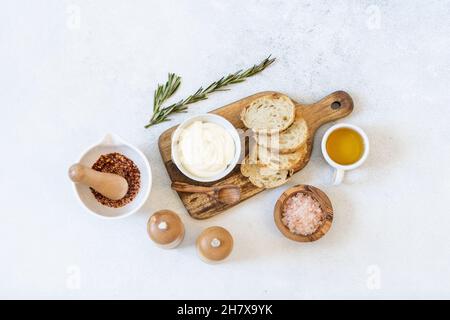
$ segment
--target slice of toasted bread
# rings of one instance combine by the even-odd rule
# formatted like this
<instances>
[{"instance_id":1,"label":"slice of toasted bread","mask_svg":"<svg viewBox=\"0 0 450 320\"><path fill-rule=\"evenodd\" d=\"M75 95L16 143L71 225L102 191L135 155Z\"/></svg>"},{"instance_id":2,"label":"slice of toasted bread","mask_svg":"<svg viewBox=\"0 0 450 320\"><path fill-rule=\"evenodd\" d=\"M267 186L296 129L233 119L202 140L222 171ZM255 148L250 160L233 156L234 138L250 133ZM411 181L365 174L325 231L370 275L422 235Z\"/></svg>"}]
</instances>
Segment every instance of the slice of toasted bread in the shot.
<instances>
[{"instance_id":1,"label":"slice of toasted bread","mask_svg":"<svg viewBox=\"0 0 450 320\"><path fill-rule=\"evenodd\" d=\"M276 150L282 154L292 153L299 149L306 143L308 136L308 128L305 120L301 117L296 117L294 123L288 128L284 131L277 134L265 134L264 132L256 133L255 138L258 144L272 150Z\"/></svg>"},{"instance_id":2,"label":"slice of toasted bread","mask_svg":"<svg viewBox=\"0 0 450 320\"><path fill-rule=\"evenodd\" d=\"M271 133L284 131L294 122L295 116L295 105L289 97L276 93L272 93L257 99L243 109L241 114L241 118L245 126L257 132L263 131Z\"/></svg>"},{"instance_id":3,"label":"slice of toasted bread","mask_svg":"<svg viewBox=\"0 0 450 320\"><path fill-rule=\"evenodd\" d=\"M257 165L250 162L247 156L241 164L241 172L244 176L248 177L251 183L256 186L260 188L274 188L282 185L289 180L293 173L293 170L281 170L277 171L269 168L263 168Z\"/></svg>"},{"instance_id":4,"label":"slice of toasted bread","mask_svg":"<svg viewBox=\"0 0 450 320\"><path fill-rule=\"evenodd\" d=\"M293 152L292 153L284 154L279 153L278 150L274 150L268 149L264 146L256 145L251 148L249 153L249 157L253 163L257 164L260 168L267 168L271 169L275 171L282 170L293 170L297 168L299 164L303 162L307 154L307 144L303 144L300 148Z\"/></svg>"}]
</instances>

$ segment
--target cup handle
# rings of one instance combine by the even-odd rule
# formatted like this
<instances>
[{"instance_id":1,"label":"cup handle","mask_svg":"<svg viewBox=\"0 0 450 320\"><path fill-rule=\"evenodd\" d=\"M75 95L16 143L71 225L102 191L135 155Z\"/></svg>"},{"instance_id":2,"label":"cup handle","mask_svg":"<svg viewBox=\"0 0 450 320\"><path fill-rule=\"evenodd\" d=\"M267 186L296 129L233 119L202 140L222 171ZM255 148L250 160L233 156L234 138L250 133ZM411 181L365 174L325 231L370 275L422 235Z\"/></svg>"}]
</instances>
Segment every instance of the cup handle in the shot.
<instances>
[{"instance_id":1,"label":"cup handle","mask_svg":"<svg viewBox=\"0 0 450 320\"><path fill-rule=\"evenodd\" d=\"M335 169L333 179L333 185L338 185L342 183L344 177L345 171L341 169Z\"/></svg>"}]
</instances>

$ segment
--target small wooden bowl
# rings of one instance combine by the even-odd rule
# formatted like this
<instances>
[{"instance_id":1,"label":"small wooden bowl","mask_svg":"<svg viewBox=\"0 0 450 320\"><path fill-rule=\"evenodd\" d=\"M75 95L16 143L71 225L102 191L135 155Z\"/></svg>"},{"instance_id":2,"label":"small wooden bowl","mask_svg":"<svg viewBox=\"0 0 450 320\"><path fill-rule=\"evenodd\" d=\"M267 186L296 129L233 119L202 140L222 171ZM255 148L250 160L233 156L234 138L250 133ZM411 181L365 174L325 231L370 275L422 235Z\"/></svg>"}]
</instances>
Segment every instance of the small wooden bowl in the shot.
<instances>
[{"instance_id":1,"label":"small wooden bowl","mask_svg":"<svg viewBox=\"0 0 450 320\"><path fill-rule=\"evenodd\" d=\"M275 205L274 214L274 219L278 228L285 237L294 241L301 242L312 242L317 240L324 236L328 232L331 227L333 219L333 210L331 202L326 194L318 188L307 185L297 185L285 191L280 197ZM318 202L326 215L324 223L312 234L307 236L292 233L289 229L282 221L282 216L284 205L289 198L297 194L298 193L303 193L310 196Z\"/></svg>"}]
</instances>

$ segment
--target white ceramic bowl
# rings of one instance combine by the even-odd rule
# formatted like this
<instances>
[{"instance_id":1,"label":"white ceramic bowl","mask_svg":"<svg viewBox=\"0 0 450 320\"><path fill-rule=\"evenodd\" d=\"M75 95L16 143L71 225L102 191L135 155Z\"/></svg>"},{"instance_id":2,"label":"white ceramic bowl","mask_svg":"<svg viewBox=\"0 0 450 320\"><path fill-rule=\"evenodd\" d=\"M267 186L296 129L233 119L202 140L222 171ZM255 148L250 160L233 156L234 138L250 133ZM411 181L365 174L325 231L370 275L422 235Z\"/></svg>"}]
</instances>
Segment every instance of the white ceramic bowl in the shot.
<instances>
[{"instance_id":1,"label":"white ceramic bowl","mask_svg":"<svg viewBox=\"0 0 450 320\"><path fill-rule=\"evenodd\" d=\"M203 182L210 182L219 180L229 174L235 167L239 161L241 153L241 140L237 130L229 121L222 117L214 114L205 114L192 117L186 120L176 128L172 136L171 149L172 160L180 171L186 176L194 181ZM217 124L223 127L231 136L235 144L235 153L234 158L226 170L214 176L206 178L202 177L198 177L192 174L184 168L178 154L178 143L182 130L191 124L196 121L209 122Z\"/></svg>"},{"instance_id":2,"label":"white ceramic bowl","mask_svg":"<svg viewBox=\"0 0 450 320\"><path fill-rule=\"evenodd\" d=\"M76 194L83 206L91 213L98 217L109 219L117 219L129 216L137 212L144 204L148 198L151 190L152 182L152 175L150 165L145 155L140 150L126 142L115 134L107 134L101 142L92 146L84 152L79 161L80 164L90 167L99 159L101 155L112 153L116 152L122 154L133 161L140 170L141 178L141 187L135 199L125 206L120 208L111 208L103 205L96 200L89 187L81 184L74 184Z\"/></svg>"}]
</instances>

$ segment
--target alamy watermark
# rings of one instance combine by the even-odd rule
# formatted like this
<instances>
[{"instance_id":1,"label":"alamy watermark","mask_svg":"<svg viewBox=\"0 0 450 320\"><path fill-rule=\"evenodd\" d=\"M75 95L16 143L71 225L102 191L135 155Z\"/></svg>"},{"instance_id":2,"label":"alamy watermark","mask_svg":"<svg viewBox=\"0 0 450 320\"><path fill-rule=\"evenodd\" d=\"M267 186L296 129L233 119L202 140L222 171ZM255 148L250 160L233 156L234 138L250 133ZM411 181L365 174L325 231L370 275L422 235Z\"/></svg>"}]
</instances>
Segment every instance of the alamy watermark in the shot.
<instances>
[{"instance_id":1,"label":"alamy watermark","mask_svg":"<svg viewBox=\"0 0 450 320\"><path fill-rule=\"evenodd\" d=\"M371 5L367 7L365 11L366 15L366 25L369 30L377 30L381 29L381 10L379 6L375 5Z\"/></svg>"},{"instance_id":2,"label":"alamy watermark","mask_svg":"<svg viewBox=\"0 0 450 320\"><path fill-rule=\"evenodd\" d=\"M75 265L71 265L66 268L66 288L69 290L80 290L82 285L81 281L82 281L81 269L79 266Z\"/></svg>"},{"instance_id":3,"label":"alamy watermark","mask_svg":"<svg viewBox=\"0 0 450 320\"><path fill-rule=\"evenodd\" d=\"M70 30L74 31L75 30L79 30L81 27L81 10L80 6L73 4L66 6L66 27Z\"/></svg>"},{"instance_id":4,"label":"alamy watermark","mask_svg":"<svg viewBox=\"0 0 450 320\"><path fill-rule=\"evenodd\" d=\"M369 290L380 290L381 288L382 283L381 272L381 268L377 265L371 265L367 267L366 274L367 276L366 281L366 285Z\"/></svg>"}]
</instances>

